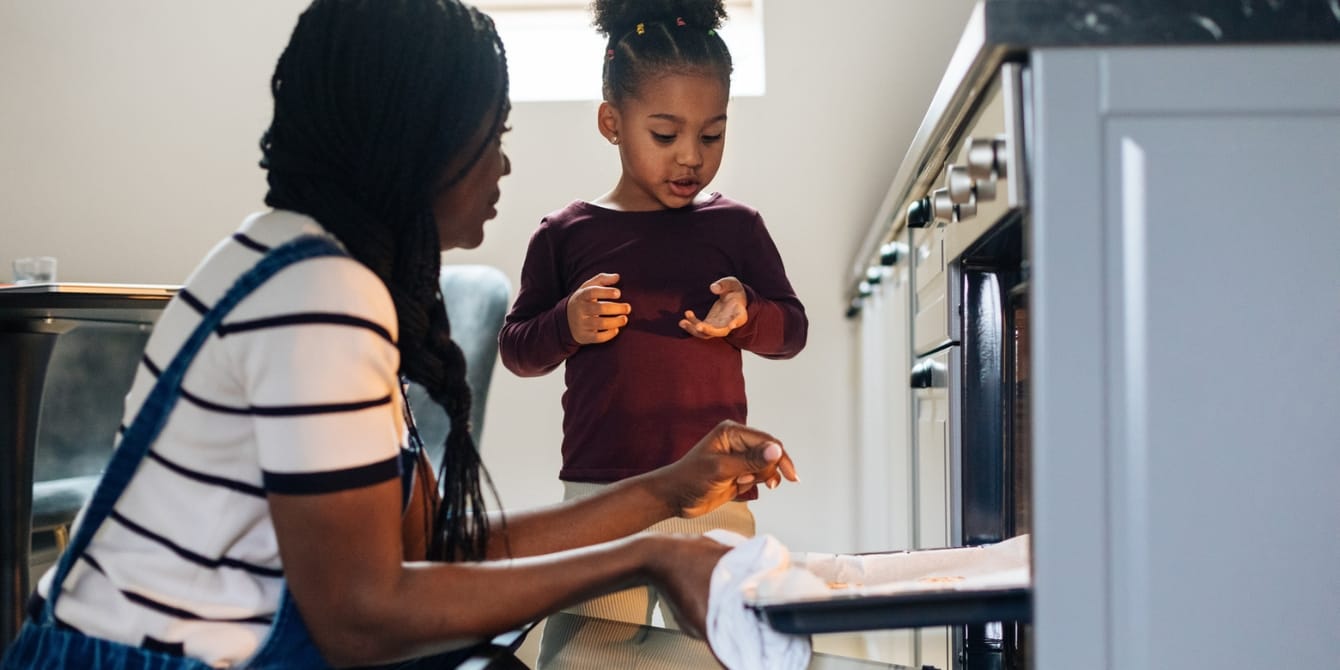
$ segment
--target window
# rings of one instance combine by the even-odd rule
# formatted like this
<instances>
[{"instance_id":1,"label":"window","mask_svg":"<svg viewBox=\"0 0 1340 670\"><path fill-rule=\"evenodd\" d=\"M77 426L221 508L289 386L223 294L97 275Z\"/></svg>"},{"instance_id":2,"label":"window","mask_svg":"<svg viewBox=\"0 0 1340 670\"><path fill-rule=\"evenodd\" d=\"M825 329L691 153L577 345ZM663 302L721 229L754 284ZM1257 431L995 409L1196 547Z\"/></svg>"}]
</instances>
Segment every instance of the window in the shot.
<instances>
[{"instance_id":1,"label":"window","mask_svg":"<svg viewBox=\"0 0 1340 670\"><path fill-rule=\"evenodd\" d=\"M597 100L601 98L601 66L606 40L591 26L590 0L474 0L473 4L493 17L507 50L512 100L517 101ZM761 0L725 0L728 17L719 31L731 50L734 63L732 96L762 95L764 91L764 60Z\"/></svg>"}]
</instances>

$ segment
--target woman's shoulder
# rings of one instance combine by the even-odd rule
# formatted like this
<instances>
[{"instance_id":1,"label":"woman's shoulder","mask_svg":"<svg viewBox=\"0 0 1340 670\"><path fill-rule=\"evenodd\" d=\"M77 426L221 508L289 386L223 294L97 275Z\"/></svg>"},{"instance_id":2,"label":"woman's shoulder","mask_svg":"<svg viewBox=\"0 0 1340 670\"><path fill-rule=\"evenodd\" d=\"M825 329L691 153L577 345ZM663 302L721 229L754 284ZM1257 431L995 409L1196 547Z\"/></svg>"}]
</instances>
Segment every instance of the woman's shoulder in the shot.
<instances>
[{"instance_id":1,"label":"woman's shoulder","mask_svg":"<svg viewBox=\"0 0 1340 670\"><path fill-rule=\"evenodd\" d=\"M310 312L340 314L371 321L393 329L396 322L394 305L385 284L366 266L348 255L319 257L300 261L283 269L260 287L237 307L234 318L263 318ZM202 300L212 295L220 296L235 279L256 263L270 250L303 235L327 235L323 228L312 218L294 212L272 211L250 216L238 230L218 245L187 286L199 286Z\"/></svg>"}]
</instances>

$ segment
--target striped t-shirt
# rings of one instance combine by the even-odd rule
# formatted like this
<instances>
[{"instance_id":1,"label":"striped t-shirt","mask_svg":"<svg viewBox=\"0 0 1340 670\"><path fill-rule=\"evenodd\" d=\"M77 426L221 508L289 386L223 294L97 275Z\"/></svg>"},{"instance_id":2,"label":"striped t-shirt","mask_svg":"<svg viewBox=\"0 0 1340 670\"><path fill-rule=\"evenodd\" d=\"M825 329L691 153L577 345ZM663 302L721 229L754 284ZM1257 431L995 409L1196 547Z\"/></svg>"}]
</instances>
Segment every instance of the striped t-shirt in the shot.
<instances>
[{"instance_id":1,"label":"striped t-shirt","mask_svg":"<svg viewBox=\"0 0 1340 670\"><path fill-rule=\"evenodd\" d=\"M183 653L219 666L234 665L256 651L279 604L283 570L265 493L331 493L397 478L401 451L409 446L399 383L396 316L387 288L365 266L345 256L308 259L283 269L237 305L203 347L185 375L182 394L165 427L117 504L69 575L55 615L59 621L92 636ZM152 334L127 398L122 430L129 424L156 379L205 312L267 250L302 234L325 234L314 220L292 212L274 211L248 217L238 232L217 245L165 309ZM39 593L48 596L51 570L39 584Z\"/></svg>"}]
</instances>

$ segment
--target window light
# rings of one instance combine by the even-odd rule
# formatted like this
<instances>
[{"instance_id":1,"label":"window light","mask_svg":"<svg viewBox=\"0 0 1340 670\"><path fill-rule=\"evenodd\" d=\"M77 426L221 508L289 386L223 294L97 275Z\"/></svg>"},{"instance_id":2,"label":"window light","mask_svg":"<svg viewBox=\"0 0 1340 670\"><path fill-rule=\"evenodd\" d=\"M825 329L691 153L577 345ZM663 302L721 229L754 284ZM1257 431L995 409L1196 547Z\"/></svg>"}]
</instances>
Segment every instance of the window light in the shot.
<instances>
[{"instance_id":1,"label":"window light","mask_svg":"<svg viewBox=\"0 0 1340 670\"><path fill-rule=\"evenodd\" d=\"M606 40L593 28L589 0L474 0L473 4L493 17L507 51L512 100L519 101L599 100L601 69ZM758 96L764 93L765 87L762 0L726 0L727 18L720 31L731 51L734 62L732 96Z\"/></svg>"}]
</instances>

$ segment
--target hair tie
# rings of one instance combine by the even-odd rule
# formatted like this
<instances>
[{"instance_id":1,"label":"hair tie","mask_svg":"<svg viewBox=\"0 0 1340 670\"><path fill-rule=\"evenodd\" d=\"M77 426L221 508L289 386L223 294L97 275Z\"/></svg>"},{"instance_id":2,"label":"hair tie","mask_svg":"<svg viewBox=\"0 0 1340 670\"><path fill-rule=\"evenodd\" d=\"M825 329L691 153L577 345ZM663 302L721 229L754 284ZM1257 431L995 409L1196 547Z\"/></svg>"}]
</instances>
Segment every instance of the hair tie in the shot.
<instances>
[{"instance_id":1,"label":"hair tie","mask_svg":"<svg viewBox=\"0 0 1340 670\"><path fill-rule=\"evenodd\" d=\"M686 26L686 24L683 18L681 17L677 17L676 20L676 24L678 27L682 27Z\"/></svg>"},{"instance_id":2,"label":"hair tie","mask_svg":"<svg viewBox=\"0 0 1340 670\"><path fill-rule=\"evenodd\" d=\"M613 60L615 55L614 49L610 48L612 49L607 49L607 60Z\"/></svg>"},{"instance_id":3,"label":"hair tie","mask_svg":"<svg viewBox=\"0 0 1340 670\"><path fill-rule=\"evenodd\" d=\"M638 23L636 27L636 31L638 35L643 35L645 32L645 23Z\"/></svg>"},{"instance_id":4,"label":"hair tie","mask_svg":"<svg viewBox=\"0 0 1340 670\"><path fill-rule=\"evenodd\" d=\"M713 29L709 29L707 32L708 35L711 36L716 34L716 31Z\"/></svg>"}]
</instances>

